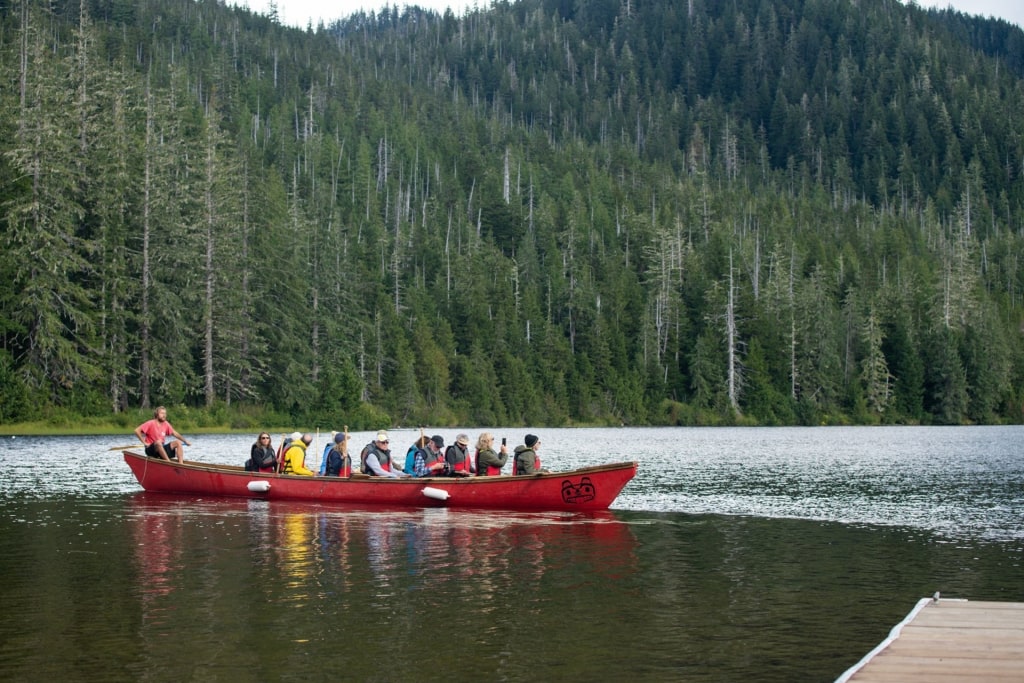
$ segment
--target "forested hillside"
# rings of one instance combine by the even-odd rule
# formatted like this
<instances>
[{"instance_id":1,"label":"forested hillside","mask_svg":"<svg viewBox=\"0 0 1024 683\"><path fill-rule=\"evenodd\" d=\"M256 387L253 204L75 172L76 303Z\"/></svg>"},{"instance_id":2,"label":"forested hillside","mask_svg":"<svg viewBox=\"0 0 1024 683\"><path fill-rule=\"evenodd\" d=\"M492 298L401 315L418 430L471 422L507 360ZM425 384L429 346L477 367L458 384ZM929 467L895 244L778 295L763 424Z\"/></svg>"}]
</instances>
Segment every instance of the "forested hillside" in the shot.
<instances>
[{"instance_id":1,"label":"forested hillside","mask_svg":"<svg viewBox=\"0 0 1024 683\"><path fill-rule=\"evenodd\" d=\"M522 0L456 17L411 9L359 16L302 31L218 2L175 0L0 0L0 233L0 422L124 413L162 403L223 413L273 415L311 426L366 428L392 424L756 424L1020 422L1024 416L1024 35L1007 23L932 12L890 0L593 0Z\"/></svg>"}]
</instances>

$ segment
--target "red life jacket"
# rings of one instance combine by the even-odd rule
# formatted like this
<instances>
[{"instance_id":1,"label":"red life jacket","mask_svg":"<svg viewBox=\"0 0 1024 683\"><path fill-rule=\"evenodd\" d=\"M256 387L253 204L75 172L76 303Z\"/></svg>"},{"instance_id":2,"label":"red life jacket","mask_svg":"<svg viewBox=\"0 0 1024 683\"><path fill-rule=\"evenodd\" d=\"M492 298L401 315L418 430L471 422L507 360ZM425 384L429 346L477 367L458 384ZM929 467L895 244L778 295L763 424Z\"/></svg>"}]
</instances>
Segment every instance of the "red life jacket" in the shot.
<instances>
[{"instance_id":1,"label":"red life jacket","mask_svg":"<svg viewBox=\"0 0 1024 683\"><path fill-rule=\"evenodd\" d=\"M478 475L489 476L497 476L501 475L501 468L492 465L488 465L485 471L481 471L480 456L480 452L478 448L475 453L476 468Z\"/></svg>"},{"instance_id":2,"label":"red life jacket","mask_svg":"<svg viewBox=\"0 0 1024 683\"><path fill-rule=\"evenodd\" d=\"M360 455L361 460L360 467L361 472L365 474L374 474L366 464L367 456L372 453L376 455L379 464L384 471L391 472L391 465L390 450L385 451L377 448L374 441L364 447Z\"/></svg>"},{"instance_id":3,"label":"red life jacket","mask_svg":"<svg viewBox=\"0 0 1024 683\"><path fill-rule=\"evenodd\" d=\"M471 462L467 452L456 445L451 445L446 451L445 458L452 466L452 470L456 472L472 472Z\"/></svg>"},{"instance_id":4,"label":"red life jacket","mask_svg":"<svg viewBox=\"0 0 1024 683\"><path fill-rule=\"evenodd\" d=\"M443 453L439 451L435 453L428 445L423 448L425 466L429 469L436 463L443 463L446 461Z\"/></svg>"}]
</instances>

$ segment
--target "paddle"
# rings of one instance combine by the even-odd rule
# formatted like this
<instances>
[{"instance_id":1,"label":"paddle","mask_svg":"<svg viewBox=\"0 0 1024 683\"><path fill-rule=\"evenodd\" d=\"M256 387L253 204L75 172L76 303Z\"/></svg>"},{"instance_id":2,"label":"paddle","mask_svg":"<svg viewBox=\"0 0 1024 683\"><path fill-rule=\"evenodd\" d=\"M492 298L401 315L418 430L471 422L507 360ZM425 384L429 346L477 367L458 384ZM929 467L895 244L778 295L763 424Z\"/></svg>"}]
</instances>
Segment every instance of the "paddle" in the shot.
<instances>
[{"instance_id":1,"label":"paddle","mask_svg":"<svg viewBox=\"0 0 1024 683\"><path fill-rule=\"evenodd\" d=\"M344 424L343 431L345 439L342 444L342 469L344 470L346 461L349 463L348 468L349 477L351 474L351 462L348 455L348 438L349 440L348 426Z\"/></svg>"},{"instance_id":2,"label":"paddle","mask_svg":"<svg viewBox=\"0 0 1024 683\"><path fill-rule=\"evenodd\" d=\"M282 434L281 439L277 451L277 462L276 473L281 473L283 466L283 456L285 451L284 446L286 435Z\"/></svg>"},{"instance_id":3,"label":"paddle","mask_svg":"<svg viewBox=\"0 0 1024 683\"><path fill-rule=\"evenodd\" d=\"M112 451L121 451L139 448L143 446L139 443L128 445L111 447L107 450Z\"/></svg>"},{"instance_id":4,"label":"paddle","mask_svg":"<svg viewBox=\"0 0 1024 683\"><path fill-rule=\"evenodd\" d=\"M345 437L342 446L342 455L346 457L348 456L348 441L349 437L348 428L346 424L343 428L343 433Z\"/></svg>"}]
</instances>

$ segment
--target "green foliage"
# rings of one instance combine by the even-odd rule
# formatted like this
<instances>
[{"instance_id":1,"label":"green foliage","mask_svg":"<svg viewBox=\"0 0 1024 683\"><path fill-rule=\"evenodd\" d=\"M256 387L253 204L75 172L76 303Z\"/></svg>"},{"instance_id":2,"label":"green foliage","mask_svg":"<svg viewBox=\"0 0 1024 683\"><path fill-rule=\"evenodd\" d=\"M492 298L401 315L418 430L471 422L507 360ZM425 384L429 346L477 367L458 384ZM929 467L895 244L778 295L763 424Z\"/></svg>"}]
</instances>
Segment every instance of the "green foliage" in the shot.
<instances>
[{"instance_id":1,"label":"green foliage","mask_svg":"<svg viewBox=\"0 0 1024 683\"><path fill-rule=\"evenodd\" d=\"M1024 158L1021 30L1000 23L873 0L855 4L752 0L724 3L556 3L522 0L453 18L410 7L376 16L356 15L315 31L292 30L242 8L174 0L114 7L28 1L25 12L0 13L0 71L11 86L0 95L0 422L130 415L127 426L158 402L172 406L178 429L302 424L363 429L399 424L783 424L1020 422L1022 415L1024 291L1024 178L1012 161Z\"/></svg>"}]
</instances>

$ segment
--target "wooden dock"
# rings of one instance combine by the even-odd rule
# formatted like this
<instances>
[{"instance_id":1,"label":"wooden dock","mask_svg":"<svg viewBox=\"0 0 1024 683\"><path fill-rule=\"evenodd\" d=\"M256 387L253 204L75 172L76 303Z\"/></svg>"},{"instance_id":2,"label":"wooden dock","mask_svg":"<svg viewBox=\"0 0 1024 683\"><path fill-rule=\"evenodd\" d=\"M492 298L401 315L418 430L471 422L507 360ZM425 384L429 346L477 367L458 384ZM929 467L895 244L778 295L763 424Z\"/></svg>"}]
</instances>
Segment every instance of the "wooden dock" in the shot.
<instances>
[{"instance_id":1,"label":"wooden dock","mask_svg":"<svg viewBox=\"0 0 1024 683\"><path fill-rule=\"evenodd\" d=\"M889 683L999 682L1024 681L1024 603L988 602L942 599L937 596L921 600L902 622L893 628L888 638L838 679L836 683L856 682Z\"/></svg>"}]
</instances>

